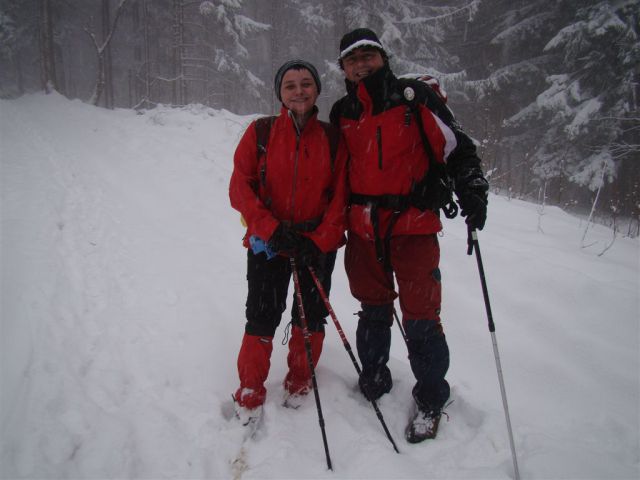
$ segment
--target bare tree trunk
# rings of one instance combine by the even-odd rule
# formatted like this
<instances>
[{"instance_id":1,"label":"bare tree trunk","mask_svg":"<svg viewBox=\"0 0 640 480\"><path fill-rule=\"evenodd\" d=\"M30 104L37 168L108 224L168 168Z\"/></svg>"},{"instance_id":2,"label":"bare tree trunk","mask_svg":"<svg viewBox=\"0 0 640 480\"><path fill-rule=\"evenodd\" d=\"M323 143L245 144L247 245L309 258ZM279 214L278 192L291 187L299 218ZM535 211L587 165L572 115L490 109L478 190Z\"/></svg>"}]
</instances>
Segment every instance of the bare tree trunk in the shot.
<instances>
[{"instance_id":1,"label":"bare tree trunk","mask_svg":"<svg viewBox=\"0 0 640 480\"><path fill-rule=\"evenodd\" d=\"M523 162L523 168L520 169L520 178L519 199L526 193L527 189L527 183L530 178L528 174L531 170L530 161L526 156Z\"/></svg>"},{"instance_id":2,"label":"bare tree trunk","mask_svg":"<svg viewBox=\"0 0 640 480\"><path fill-rule=\"evenodd\" d=\"M21 56L19 55L13 55L13 59L16 71L17 86L18 92L21 96L24 92L24 76L22 67Z\"/></svg>"},{"instance_id":3,"label":"bare tree trunk","mask_svg":"<svg viewBox=\"0 0 640 480\"><path fill-rule=\"evenodd\" d=\"M618 228L617 223L617 215L614 211L612 218L612 236L611 240L598 255L599 257L604 255L613 245L614 244L617 237Z\"/></svg>"},{"instance_id":4,"label":"bare tree trunk","mask_svg":"<svg viewBox=\"0 0 640 480\"><path fill-rule=\"evenodd\" d=\"M270 57L271 67L271 77L275 76L278 66L275 62L279 57L278 45L280 31L279 22L281 21L279 13L279 2L273 2L270 4L271 14L270 22L272 27L270 33L271 43L270 41L271 53ZM274 89L271 89L271 94L272 100L269 107L276 110L271 112L273 114L278 112L276 95Z\"/></svg>"},{"instance_id":5,"label":"bare tree trunk","mask_svg":"<svg viewBox=\"0 0 640 480\"><path fill-rule=\"evenodd\" d=\"M510 149L504 149L500 156L501 157L500 162L504 170L504 174L506 177L502 184L507 189L511 190L511 188L515 182L513 181L512 177L514 169L514 162L512 158L512 153Z\"/></svg>"},{"instance_id":6,"label":"bare tree trunk","mask_svg":"<svg viewBox=\"0 0 640 480\"><path fill-rule=\"evenodd\" d=\"M538 201L539 203L537 209L538 216L538 220L537 231L543 233L542 224L542 219L545 213L545 210L547 194L546 192L547 188L548 180L545 180L543 186L539 189L538 196Z\"/></svg>"},{"instance_id":7,"label":"bare tree trunk","mask_svg":"<svg viewBox=\"0 0 640 480\"><path fill-rule=\"evenodd\" d=\"M114 108L113 76L112 78L112 64L111 49L109 44L107 44L104 50L104 106L110 109ZM102 37L103 41L108 37L111 23L110 16L110 9L109 0L102 0Z\"/></svg>"},{"instance_id":8,"label":"bare tree trunk","mask_svg":"<svg viewBox=\"0 0 640 480\"><path fill-rule=\"evenodd\" d=\"M181 0L174 0L174 21L173 32L174 36L173 67L174 78L173 87L173 105L181 105L185 103L184 61L183 60L184 30L184 23L183 6Z\"/></svg>"},{"instance_id":9,"label":"bare tree trunk","mask_svg":"<svg viewBox=\"0 0 640 480\"><path fill-rule=\"evenodd\" d=\"M67 69L65 65L65 59L64 50L59 46L58 46L55 54L57 78L57 86L56 90L63 95L67 95L67 86L68 80ZM54 44L54 48L56 47Z\"/></svg>"},{"instance_id":10,"label":"bare tree trunk","mask_svg":"<svg viewBox=\"0 0 640 480\"><path fill-rule=\"evenodd\" d=\"M113 23L110 28L106 37L101 45L99 45L96 39L96 35L90 31L85 27L84 31L88 34L92 41L96 51L97 61L97 77L94 91L89 101L93 104L97 106L105 87L105 52L114 34L120 17L128 0L121 0L116 9Z\"/></svg>"},{"instance_id":11,"label":"bare tree trunk","mask_svg":"<svg viewBox=\"0 0 640 480\"><path fill-rule=\"evenodd\" d=\"M134 75L132 69L128 69L128 107L132 109L134 105L133 101L134 95L137 99L137 90L135 87L135 82Z\"/></svg>"},{"instance_id":12,"label":"bare tree trunk","mask_svg":"<svg viewBox=\"0 0 640 480\"><path fill-rule=\"evenodd\" d=\"M58 89L55 64L55 53L53 37L53 25L51 4L51 0L40 0L40 19L39 26L40 46L41 76L42 88L48 93Z\"/></svg>"},{"instance_id":13,"label":"bare tree trunk","mask_svg":"<svg viewBox=\"0 0 640 480\"><path fill-rule=\"evenodd\" d=\"M213 99L213 95L217 86L215 82L215 75L210 67L211 63L208 62L204 64L204 93L205 104L210 107L214 107L215 103ZM203 56L210 59L212 55L212 49L208 46L214 44L212 28L212 22L206 19L205 15L201 15L204 39Z\"/></svg>"},{"instance_id":14,"label":"bare tree trunk","mask_svg":"<svg viewBox=\"0 0 640 480\"><path fill-rule=\"evenodd\" d=\"M603 163L599 185L592 206L582 238L581 243L581 248L587 248L593 244L587 245L585 244L585 240L593 219L596 209L601 191L603 187L606 164Z\"/></svg>"},{"instance_id":15,"label":"bare tree trunk","mask_svg":"<svg viewBox=\"0 0 640 480\"><path fill-rule=\"evenodd\" d=\"M150 57L150 49L149 26L149 17L148 4L147 0L143 0L142 7L143 5L144 37L144 59L145 65L144 69L145 87L145 92L144 107L150 107L151 91Z\"/></svg>"}]
</instances>

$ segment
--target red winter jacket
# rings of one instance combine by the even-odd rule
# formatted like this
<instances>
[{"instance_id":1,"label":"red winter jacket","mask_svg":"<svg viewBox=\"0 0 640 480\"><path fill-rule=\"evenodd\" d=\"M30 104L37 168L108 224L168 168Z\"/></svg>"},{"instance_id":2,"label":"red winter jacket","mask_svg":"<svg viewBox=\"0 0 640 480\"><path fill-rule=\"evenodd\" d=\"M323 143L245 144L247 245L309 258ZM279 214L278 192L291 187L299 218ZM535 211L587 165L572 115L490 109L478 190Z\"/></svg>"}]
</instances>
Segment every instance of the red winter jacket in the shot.
<instances>
[{"instance_id":1,"label":"red winter jacket","mask_svg":"<svg viewBox=\"0 0 640 480\"><path fill-rule=\"evenodd\" d=\"M229 189L231 205L242 214L247 224L247 232L243 243L248 247L248 238L254 234L265 241L269 240L280 222L297 227L304 223L320 223L313 231L306 233L324 253L335 250L343 243L347 199L346 180L346 150L343 140L339 142L335 159L331 160L329 139L317 116L317 109L300 134L288 110L283 106L280 114L272 125L265 154L257 157L257 138L254 121L246 130L235 151L234 166Z\"/></svg>"},{"instance_id":2,"label":"red winter jacket","mask_svg":"<svg viewBox=\"0 0 640 480\"><path fill-rule=\"evenodd\" d=\"M364 195L409 195L413 183L422 180L429 163L415 118L409 109L397 80L386 66L355 85L347 82L349 93L335 104L331 113L332 123L339 125L344 136L350 157L348 177L351 193ZM424 104L418 104L424 128L438 162L444 162L457 145L457 134ZM392 235L431 234L442 230L442 225L437 214L430 210L421 211L412 206L400 214L392 230ZM349 231L369 240L374 240L376 236L372 222L371 208L367 205L351 204L348 218ZM379 222L378 235L384 237L393 212L386 208L378 208Z\"/></svg>"}]
</instances>

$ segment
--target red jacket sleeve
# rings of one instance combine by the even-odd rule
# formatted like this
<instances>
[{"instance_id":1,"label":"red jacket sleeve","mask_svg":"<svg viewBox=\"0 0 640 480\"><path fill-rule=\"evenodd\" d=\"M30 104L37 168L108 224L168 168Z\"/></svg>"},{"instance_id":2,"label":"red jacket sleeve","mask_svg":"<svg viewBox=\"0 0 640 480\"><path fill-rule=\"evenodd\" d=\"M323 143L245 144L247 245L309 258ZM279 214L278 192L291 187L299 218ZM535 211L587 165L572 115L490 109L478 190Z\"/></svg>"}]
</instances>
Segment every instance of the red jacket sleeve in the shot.
<instances>
[{"instance_id":1,"label":"red jacket sleeve","mask_svg":"<svg viewBox=\"0 0 640 480\"><path fill-rule=\"evenodd\" d=\"M332 186L333 194L325 211L320 225L308 235L322 251L326 253L337 249L344 244L344 234L346 227L346 212L348 199L347 174L347 164L348 154L345 141L341 134L334 165L333 185Z\"/></svg>"},{"instance_id":2,"label":"red jacket sleeve","mask_svg":"<svg viewBox=\"0 0 640 480\"><path fill-rule=\"evenodd\" d=\"M230 182L229 191L231 206L242 214L247 224L249 235L256 235L265 241L269 240L279 222L271 213L258 196L259 182L257 147L257 140L255 126L255 121L246 130L237 147L234 156L234 167Z\"/></svg>"}]
</instances>

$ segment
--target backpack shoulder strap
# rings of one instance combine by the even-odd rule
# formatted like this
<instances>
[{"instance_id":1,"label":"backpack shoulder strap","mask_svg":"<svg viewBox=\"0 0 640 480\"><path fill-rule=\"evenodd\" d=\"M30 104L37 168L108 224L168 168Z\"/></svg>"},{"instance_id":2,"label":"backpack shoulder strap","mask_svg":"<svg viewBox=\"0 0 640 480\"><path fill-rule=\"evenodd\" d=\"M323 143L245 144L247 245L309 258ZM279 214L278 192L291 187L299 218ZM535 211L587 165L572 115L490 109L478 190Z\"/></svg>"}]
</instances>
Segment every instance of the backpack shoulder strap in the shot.
<instances>
[{"instance_id":1,"label":"backpack shoulder strap","mask_svg":"<svg viewBox=\"0 0 640 480\"><path fill-rule=\"evenodd\" d=\"M428 87L424 83L414 79L400 78L398 81L398 89L403 101L407 106L407 114L411 113L415 119L418 126L419 133L431 167L435 166L436 162L434 153L425 132L419 107L420 104L425 105L427 100L427 94L426 90Z\"/></svg>"},{"instance_id":2,"label":"backpack shoulder strap","mask_svg":"<svg viewBox=\"0 0 640 480\"><path fill-rule=\"evenodd\" d=\"M420 80L402 79L399 83L401 94L407 107L407 115L413 115L418 126L419 133L429 162L429 167L425 176L416 184L412 185L412 190L422 190L422 196L432 192L437 195L437 210L442 209L447 218L454 218L457 214L458 208L452 198L452 184L444 164L436 161L434 152L425 131L419 106L421 104L430 109L429 102L437 93L429 86ZM439 96L438 103L442 102Z\"/></svg>"},{"instance_id":3,"label":"backpack shoulder strap","mask_svg":"<svg viewBox=\"0 0 640 480\"><path fill-rule=\"evenodd\" d=\"M414 78L402 77L398 78L398 94L403 97L403 102L415 109L416 109L418 104L422 104L428 108L441 119L444 123L449 124L455 121L452 113L447 104L447 97L440 85L433 77L424 76L419 78ZM412 94L411 98L407 98L407 89L408 87ZM431 79L428 82L425 78Z\"/></svg>"},{"instance_id":4,"label":"backpack shoulder strap","mask_svg":"<svg viewBox=\"0 0 640 480\"><path fill-rule=\"evenodd\" d=\"M318 121L324 130L327 137L329 141L331 161L331 170L333 174L335 167L335 160L337 153L338 143L339 145L340 132L339 128L332 124L321 121Z\"/></svg>"},{"instance_id":5,"label":"backpack shoulder strap","mask_svg":"<svg viewBox=\"0 0 640 480\"><path fill-rule=\"evenodd\" d=\"M258 158L266 153L270 134L271 128L276 118L275 116L267 116L259 118L255 121L255 126L257 141L257 154Z\"/></svg>"},{"instance_id":6,"label":"backpack shoulder strap","mask_svg":"<svg viewBox=\"0 0 640 480\"><path fill-rule=\"evenodd\" d=\"M259 168L259 176L261 184L264 186L266 185L266 157L267 149L271 128L277 117L273 116L260 117L255 121L256 139L256 151ZM265 162L260 166L260 160L262 156L265 156Z\"/></svg>"}]
</instances>

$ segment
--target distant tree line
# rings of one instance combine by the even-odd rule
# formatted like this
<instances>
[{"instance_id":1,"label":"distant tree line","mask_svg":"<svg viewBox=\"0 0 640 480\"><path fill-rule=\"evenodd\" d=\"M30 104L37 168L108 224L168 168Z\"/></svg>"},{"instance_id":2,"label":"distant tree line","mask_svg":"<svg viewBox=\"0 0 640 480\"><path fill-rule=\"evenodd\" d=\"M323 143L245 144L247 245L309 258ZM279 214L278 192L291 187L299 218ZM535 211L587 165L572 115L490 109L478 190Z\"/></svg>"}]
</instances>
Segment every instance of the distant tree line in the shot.
<instances>
[{"instance_id":1,"label":"distant tree line","mask_svg":"<svg viewBox=\"0 0 640 480\"><path fill-rule=\"evenodd\" d=\"M7 99L38 90L55 91L105 107L151 108L160 103L177 106L199 103L240 113L270 113L279 109L272 88L274 72L283 61L298 56L312 61L322 73L323 89L319 104L325 119L333 101L344 93L343 78L336 61L340 36L351 28L366 26L376 30L391 56L392 67L397 74L424 72L437 77L449 95L449 103L463 126L478 142L493 189L506 195L553 204L585 213L593 210L611 225L626 219L624 234L638 235L640 227L640 114L638 108L640 68L640 0L443 0L428 2L417 0L205 0L0 0L0 95Z\"/></svg>"}]
</instances>

